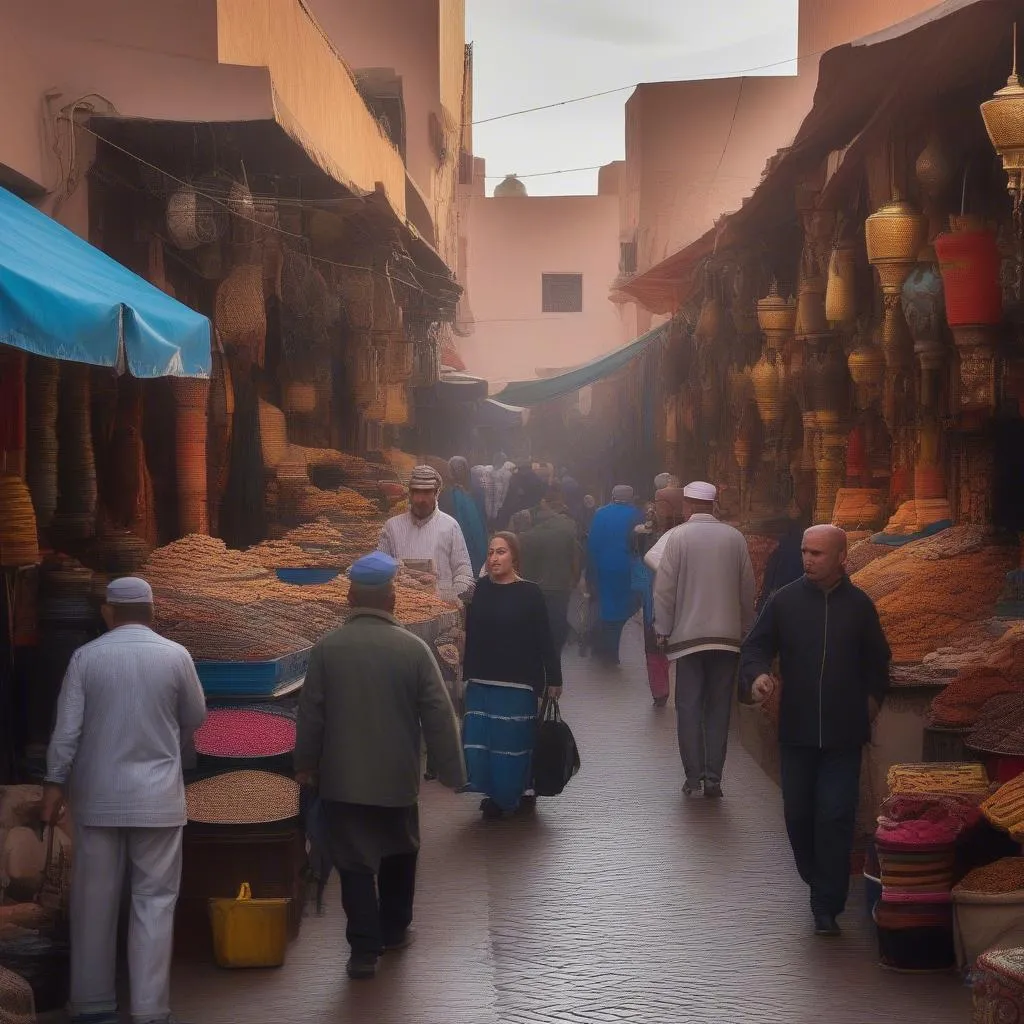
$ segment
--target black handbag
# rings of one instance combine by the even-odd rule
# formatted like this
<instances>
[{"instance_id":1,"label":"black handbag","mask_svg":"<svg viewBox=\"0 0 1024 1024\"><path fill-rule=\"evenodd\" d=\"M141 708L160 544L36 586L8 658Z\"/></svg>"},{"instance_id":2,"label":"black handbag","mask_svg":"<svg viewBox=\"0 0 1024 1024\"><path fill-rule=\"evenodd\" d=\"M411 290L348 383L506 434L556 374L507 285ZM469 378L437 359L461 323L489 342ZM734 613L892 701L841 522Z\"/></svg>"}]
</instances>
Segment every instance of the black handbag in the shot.
<instances>
[{"instance_id":1,"label":"black handbag","mask_svg":"<svg viewBox=\"0 0 1024 1024\"><path fill-rule=\"evenodd\" d=\"M581 764L578 748L570 727L562 719L557 701L545 699L539 718L533 759L534 787L536 795L546 797L559 795L574 775L579 771Z\"/></svg>"}]
</instances>

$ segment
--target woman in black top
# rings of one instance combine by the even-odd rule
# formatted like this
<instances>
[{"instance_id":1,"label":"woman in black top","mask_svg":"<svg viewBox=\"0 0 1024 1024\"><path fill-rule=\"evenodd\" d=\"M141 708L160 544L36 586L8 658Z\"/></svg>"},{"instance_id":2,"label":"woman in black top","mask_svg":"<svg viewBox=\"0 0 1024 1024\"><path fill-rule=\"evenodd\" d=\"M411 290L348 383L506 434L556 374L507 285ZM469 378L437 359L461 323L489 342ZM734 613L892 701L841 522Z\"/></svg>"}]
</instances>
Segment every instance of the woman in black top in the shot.
<instances>
[{"instance_id":1,"label":"woman in black top","mask_svg":"<svg viewBox=\"0 0 1024 1024\"><path fill-rule=\"evenodd\" d=\"M560 656L554 645L543 595L539 587L519 576L519 540L514 534L499 531L490 541L486 566L488 574L478 582L467 613L464 670L464 678L530 684L539 698L559 699L562 691L562 674Z\"/></svg>"},{"instance_id":2,"label":"woman in black top","mask_svg":"<svg viewBox=\"0 0 1024 1024\"><path fill-rule=\"evenodd\" d=\"M519 577L519 541L514 534L499 531L490 541L486 566L488 574L479 580L467 612L464 675L465 679L524 684L532 687L537 698L559 699L562 692L561 659L553 640L545 601L539 586ZM503 812L489 797L480 806L486 817L501 817ZM528 788L519 806L532 806L536 798Z\"/></svg>"}]
</instances>

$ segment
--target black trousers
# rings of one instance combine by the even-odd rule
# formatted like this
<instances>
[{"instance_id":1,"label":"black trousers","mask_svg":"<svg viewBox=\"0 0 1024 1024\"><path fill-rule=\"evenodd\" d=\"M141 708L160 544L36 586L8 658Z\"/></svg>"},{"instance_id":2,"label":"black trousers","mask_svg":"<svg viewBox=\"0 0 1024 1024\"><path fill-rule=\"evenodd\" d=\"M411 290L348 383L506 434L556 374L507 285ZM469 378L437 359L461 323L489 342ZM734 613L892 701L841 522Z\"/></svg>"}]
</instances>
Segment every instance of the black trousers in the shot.
<instances>
[{"instance_id":1,"label":"black trousers","mask_svg":"<svg viewBox=\"0 0 1024 1024\"><path fill-rule=\"evenodd\" d=\"M811 910L816 914L839 915L845 908L849 887L851 855L855 833L861 773L861 749L823 749L783 744L781 748L781 777L785 822L797 869L804 882L809 886Z\"/></svg>"},{"instance_id":2,"label":"black trousers","mask_svg":"<svg viewBox=\"0 0 1024 1024\"><path fill-rule=\"evenodd\" d=\"M347 917L346 938L354 954L381 954L385 945L399 941L412 921L417 859L417 853L406 853L382 858L377 876L369 871L341 870L340 875L343 908Z\"/></svg>"},{"instance_id":3,"label":"black trousers","mask_svg":"<svg viewBox=\"0 0 1024 1024\"><path fill-rule=\"evenodd\" d=\"M567 642L569 630L568 619L568 611L570 596L569 592L553 592L545 591L543 595L556 651L561 652Z\"/></svg>"}]
</instances>

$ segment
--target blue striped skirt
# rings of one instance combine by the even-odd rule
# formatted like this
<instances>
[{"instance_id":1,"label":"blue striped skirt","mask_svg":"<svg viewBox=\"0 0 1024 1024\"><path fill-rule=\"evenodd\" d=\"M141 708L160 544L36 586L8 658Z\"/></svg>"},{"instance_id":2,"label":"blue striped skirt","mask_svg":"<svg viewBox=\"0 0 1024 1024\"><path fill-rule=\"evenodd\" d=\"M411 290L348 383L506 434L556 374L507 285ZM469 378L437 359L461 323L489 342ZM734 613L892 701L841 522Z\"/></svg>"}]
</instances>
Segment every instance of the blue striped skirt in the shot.
<instances>
[{"instance_id":1,"label":"blue striped skirt","mask_svg":"<svg viewBox=\"0 0 1024 1024\"><path fill-rule=\"evenodd\" d=\"M465 711L463 723L463 744L470 790L484 794L505 811L515 810L531 780L533 750L536 731L537 699L532 686L516 683L475 680L467 680L465 691Z\"/></svg>"}]
</instances>

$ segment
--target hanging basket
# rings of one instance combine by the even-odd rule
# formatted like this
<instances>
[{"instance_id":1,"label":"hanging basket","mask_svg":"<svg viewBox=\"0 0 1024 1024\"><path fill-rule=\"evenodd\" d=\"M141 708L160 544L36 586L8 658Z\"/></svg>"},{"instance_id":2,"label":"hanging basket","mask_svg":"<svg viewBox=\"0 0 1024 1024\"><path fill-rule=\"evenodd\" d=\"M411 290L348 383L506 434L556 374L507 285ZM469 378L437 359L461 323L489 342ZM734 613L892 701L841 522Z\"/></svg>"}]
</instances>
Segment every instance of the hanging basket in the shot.
<instances>
[{"instance_id":1,"label":"hanging basket","mask_svg":"<svg viewBox=\"0 0 1024 1024\"><path fill-rule=\"evenodd\" d=\"M191 186L184 186L171 194L168 200L166 218L169 236L174 245L180 249L188 250L217 241L223 236L228 211Z\"/></svg>"},{"instance_id":2,"label":"hanging basket","mask_svg":"<svg viewBox=\"0 0 1024 1024\"><path fill-rule=\"evenodd\" d=\"M379 351L373 343L370 335L364 332L353 341L349 351L349 360L352 383L353 398L357 405L364 406L379 400L380 377Z\"/></svg>"},{"instance_id":3,"label":"hanging basket","mask_svg":"<svg viewBox=\"0 0 1024 1024\"><path fill-rule=\"evenodd\" d=\"M18 567L36 564L40 561L36 518L29 489L22 478L14 474L2 474L0 478L0 565L7 567Z\"/></svg>"},{"instance_id":4,"label":"hanging basket","mask_svg":"<svg viewBox=\"0 0 1024 1024\"><path fill-rule=\"evenodd\" d=\"M235 267L217 289L215 307L215 324L224 345L250 357L255 364L262 365L264 360L267 324L263 286L263 266L258 264L244 264Z\"/></svg>"},{"instance_id":5,"label":"hanging basket","mask_svg":"<svg viewBox=\"0 0 1024 1024\"><path fill-rule=\"evenodd\" d=\"M853 320L856 313L855 249L852 244L836 246L831 255L825 294L825 314L828 321L833 324L843 324Z\"/></svg>"},{"instance_id":6,"label":"hanging basket","mask_svg":"<svg viewBox=\"0 0 1024 1024\"><path fill-rule=\"evenodd\" d=\"M405 385L400 383L391 383L386 386L385 391L384 414L382 418L383 424L389 426L405 426L409 422L410 414L407 389Z\"/></svg>"},{"instance_id":7,"label":"hanging basket","mask_svg":"<svg viewBox=\"0 0 1024 1024\"><path fill-rule=\"evenodd\" d=\"M751 377L755 401L761 421L766 427L773 427L782 420L782 398L783 384L781 366L764 354L751 371Z\"/></svg>"},{"instance_id":8,"label":"hanging basket","mask_svg":"<svg viewBox=\"0 0 1024 1024\"><path fill-rule=\"evenodd\" d=\"M411 387L430 387L437 383L440 378L440 347L436 340L429 339L414 345L414 361L413 372L409 382Z\"/></svg>"},{"instance_id":9,"label":"hanging basket","mask_svg":"<svg viewBox=\"0 0 1024 1024\"><path fill-rule=\"evenodd\" d=\"M371 331L374 327L374 300L375 286L374 273L368 268L345 267L336 269L337 283L340 290L341 302L348 325L355 331Z\"/></svg>"}]
</instances>

